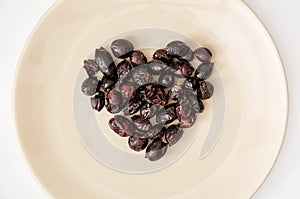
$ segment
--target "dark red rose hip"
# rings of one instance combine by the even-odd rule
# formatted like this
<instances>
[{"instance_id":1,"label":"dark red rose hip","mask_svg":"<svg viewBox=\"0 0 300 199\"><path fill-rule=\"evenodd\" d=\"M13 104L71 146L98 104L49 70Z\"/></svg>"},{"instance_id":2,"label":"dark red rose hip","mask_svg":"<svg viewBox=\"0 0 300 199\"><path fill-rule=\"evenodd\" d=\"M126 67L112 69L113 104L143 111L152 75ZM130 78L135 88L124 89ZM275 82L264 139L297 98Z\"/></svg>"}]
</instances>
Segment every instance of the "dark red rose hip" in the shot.
<instances>
[{"instance_id":1,"label":"dark red rose hip","mask_svg":"<svg viewBox=\"0 0 300 199\"><path fill-rule=\"evenodd\" d=\"M105 76L104 76L101 81L100 88L101 89L105 91L106 92L108 92L114 88L117 81L117 79L113 77Z\"/></svg>"},{"instance_id":2,"label":"dark red rose hip","mask_svg":"<svg viewBox=\"0 0 300 199\"><path fill-rule=\"evenodd\" d=\"M82 84L81 89L84 94L88 96L92 96L92 95L96 94L99 81L98 80L96 77L89 77L91 78L87 78Z\"/></svg>"},{"instance_id":3,"label":"dark red rose hip","mask_svg":"<svg viewBox=\"0 0 300 199\"><path fill-rule=\"evenodd\" d=\"M147 69L146 65L142 66L140 66L136 68L135 67L132 71L132 78L133 82L139 86L141 86L152 82L153 79L152 74L149 73Z\"/></svg>"},{"instance_id":4,"label":"dark red rose hip","mask_svg":"<svg viewBox=\"0 0 300 199\"><path fill-rule=\"evenodd\" d=\"M177 100L181 98L182 96L182 87L180 85L176 84L177 85L174 85L171 89L168 94L170 98L170 99L175 100Z\"/></svg>"},{"instance_id":5,"label":"dark red rose hip","mask_svg":"<svg viewBox=\"0 0 300 199\"><path fill-rule=\"evenodd\" d=\"M168 88L172 88L172 85L173 87L175 81L174 74L173 74L170 72L162 72L160 76L159 75L158 83Z\"/></svg>"},{"instance_id":6,"label":"dark red rose hip","mask_svg":"<svg viewBox=\"0 0 300 199\"><path fill-rule=\"evenodd\" d=\"M209 78L212 75L214 64L209 62L207 63L203 63L200 65L198 67L195 72L195 78L197 78L199 80L205 80Z\"/></svg>"},{"instance_id":7,"label":"dark red rose hip","mask_svg":"<svg viewBox=\"0 0 300 199\"><path fill-rule=\"evenodd\" d=\"M171 64L171 66L175 71L175 73L176 77L180 78L184 78L188 77L192 75L194 71L194 69L190 63L186 61L180 61L182 60L175 62Z\"/></svg>"},{"instance_id":8,"label":"dark red rose hip","mask_svg":"<svg viewBox=\"0 0 300 199\"><path fill-rule=\"evenodd\" d=\"M100 68L97 63L93 60L89 59L90 60L84 60L84 65L83 67L86 71L89 77L94 76L99 70L100 72Z\"/></svg>"},{"instance_id":9,"label":"dark red rose hip","mask_svg":"<svg viewBox=\"0 0 300 199\"><path fill-rule=\"evenodd\" d=\"M214 92L214 88L212 84L209 82L205 81L201 81L200 84L200 85L197 91L197 95L199 96L201 100L205 100L211 98Z\"/></svg>"},{"instance_id":10,"label":"dark red rose hip","mask_svg":"<svg viewBox=\"0 0 300 199\"><path fill-rule=\"evenodd\" d=\"M109 121L109 127L116 133L122 137L124 137L131 136L134 129L132 124L130 120L125 117L117 115L115 115L113 119L112 117Z\"/></svg>"},{"instance_id":11,"label":"dark red rose hip","mask_svg":"<svg viewBox=\"0 0 300 199\"><path fill-rule=\"evenodd\" d=\"M130 56L134 49L134 48L133 44L129 41L125 39L118 39L113 41L110 48L115 57L124 59Z\"/></svg>"},{"instance_id":12,"label":"dark red rose hip","mask_svg":"<svg viewBox=\"0 0 300 199\"><path fill-rule=\"evenodd\" d=\"M128 103L128 101L125 102L123 111L124 115L132 115L138 112L140 109L144 104L144 102L138 98L132 98L134 99L130 99Z\"/></svg>"},{"instance_id":13,"label":"dark red rose hip","mask_svg":"<svg viewBox=\"0 0 300 199\"><path fill-rule=\"evenodd\" d=\"M193 126L197 118L197 117L195 113L193 113L189 115L189 117L182 118L178 121L180 121L180 127L183 128L189 128Z\"/></svg>"},{"instance_id":14,"label":"dark red rose hip","mask_svg":"<svg viewBox=\"0 0 300 199\"><path fill-rule=\"evenodd\" d=\"M147 59L145 55L140 51L135 51L131 54L130 59L131 63L134 67L146 64L147 63Z\"/></svg>"},{"instance_id":15,"label":"dark red rose hip","mask_svg":"<svg viewBox=\"0 0 300 199\"><path fill-rule=\"evenodd\" d=\"M159 112L156 117L156 122L160 124L169 124L173 122L173 121L177 119L176 109L176 105L178 104L174 103L172 104L170 104L166 106L162 109Z\"/></svg>"},{"instance_id":16,"label":"dark red rose hip","mask_svg":"<svg viewBox=\"0 0 300 199\"><path fill-rule=\"evenodd\" d=\"M169 145L161 140L156 140L147 146L146 151L145 158L147 158L151 161L156 161L162 158L165 154L167 150L168 146Z\"/></svg>"},{"instance_id":17,"label":"dark red rose hip","mask_svg":"<svg viewBox=\"0 0 300 199\"><path fill-rule=\"evenodd\" d=\"M131 136L130 138L129 136L128 143L129 147L133 150L138 152L143 150L147 147L148 143L148 138L141 138L133 136Z\"/></svg>"},{"instance_id":18,"label":"dark red rose hip","mask_svg":"<svg viewBox=\"0 0 300 199\"><path fill-rule=\"evenodd\" d=\"M105 75L110 76L111 76L115 75L116 69L115 64L111 55L105 48L101 47L100 49L96 49L95 54L95 60L99 67L101 72Z\"/></svg>"},{"instance_id":19,"label":"dark red rose hip","mask_svg":"<svg viewBox=\"0 0 300 199\"><path fill-rule=\"evenodd\" d=\"M178 58L183 57L188 54L190 50L191 50L189 46L187 46L184 42L180 41L173 41L169 43L168 42L166 49L167 52L170 56Z\"/></svg>"},{"instance_id":20,"label":"dark red rose hip","mask_svg":"<svg viewBox=\"0 0 300 199\"><path fill-rule=\"evenodd\" d=\"M178 58L181 60L182 60L190 62L194 59L194 54L193 50L190 49L187 54L181 57Z\"/></svg>"},{"instance_id":21,"label":"dark red rose hip","mask_svg":"<svg viewBox=\"0 0 300 199\"><path fill-rule=\"evenodd\" d=\"M184 82L183 87L183 88L187 90L194 91L199 87L199 82L196 78L192 77L187 77Z\"/></svg>"},{"instance_id":22,"label":"dark red rose hip","mask_svg":"<svg viewBox=\"0 0 300 199\"><path fill-rule=\"evenodd\" d=\"M126 99L134 98L133 94L135 90L135 85L133 83L129 82L124 82L126 83L120 83L119 85L119 89L123 99L128 100Z\"/></svg>"},{"instance_id":23,"label":"dark red rose hip","mask_svg":"<svg viewBox=\"0 0 300 199\"><path fill-rule=\"evenodd\" d=\"M194 52L195 57L200 61L203 62L208 62L210 61L212 57L212 53L209 49L203 47L196 49Z\"/></svg>"},{"instance_id":24,"label":"dark red rose hip","mask_svg":"<svg viewBox=\"0 0 300 199\"><path fill-rule=\"evenodd\" d=\"M155 116L158 111L160 107L159 105L152 105L148 103L146 104L141 108L140 113L141 117L144 119L149 119Z\"/></svg>"},{"instance_id":25,"label":"dark red rose hip","mask_svg":"<svg viewBox=\"0 0 300 199\"><path fill-rule=\"evenodd\" d=\"M128 79L129 77L128 73L129 73L132 68L132 66L128 61L124 60L118 64L117 67L116 72L119 80L122 81L124 79Z\"/></svg>"},{"instance_id":26,"label":"dark red rose hip","mask_svg":"<svg viewBox=\"0 0 300 199\"><path fill-rule=\"evenodd\" d=\"M168 55L166 50L164 49L159 49L155 51L153 55L153 59L162 61L162 62L166 63L170 63L172 61L172 57Z\"/></svg>"}]
</instances>

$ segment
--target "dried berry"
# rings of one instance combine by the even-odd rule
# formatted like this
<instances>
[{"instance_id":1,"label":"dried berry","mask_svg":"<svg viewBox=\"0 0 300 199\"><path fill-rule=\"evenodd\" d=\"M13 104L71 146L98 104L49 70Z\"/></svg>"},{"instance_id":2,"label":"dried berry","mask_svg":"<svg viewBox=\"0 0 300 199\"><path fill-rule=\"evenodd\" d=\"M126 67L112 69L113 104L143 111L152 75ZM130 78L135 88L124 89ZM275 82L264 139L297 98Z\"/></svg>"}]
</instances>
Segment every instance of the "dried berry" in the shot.
<instances>
[{"instance_id":1,"label":"dried berry","mask_svg":"<svg viewBox=\"0 0 300 199\"><path fill-rule=\"evenodd\" d=\"M169 55L173 57L174 57L178 58L183 57L188 54L190 50L191 50L189 46L187 46L184 42L180 41L173 41L168 44L167 45L166 50L168 54Z\"/></svg>"},{"instance_id":2,"label":"dried berry","mask_svg":"<svg viewBox=\"0 0 300 199\"><path fill-rule=\"evenodd\" d=\"M97 95L93 97L92 96L90 100L92 108L97 111L100 112L103 108L105 104L105 93L101 91L99 91Z\"/></svg>"},{"instance_id":3,"label":"dried berry","mask_svg":"<svg viewBox=\"0 0 300 199\"><path fill-rule=\"evenodd\" d=\"M194 52L195 56L199 61L204 62L208 62L210 61L212 57L212 53L209 49L203 47L196 49Z\"/></svg>"},{"instance_id":4,"label":"dried berry","mask_svg":"<svg viewBox=\"0 0 300 199\"><path fill-rule=\"evenodd\" d=\"M128 74L132 68L132 66L128 61L124 60L118 64L117 67L116 72L119 80L122 81L124 79L125 79L129 78L130 74L129 76Z\"/></svg>"},{"instance_id":5,"label":"dried berry","mask_svg":"<svg viewBox=\"0 0 300 199\"><path fill-rule=\"evenodd\" d=\"M179 128L179 125L172 125L168 127L166 132L165 134L165 138L167 142L170 147L177 143L181 138L183 134L183 129Z\"/></svg>"},{"instance_id":6,"label":"dried berry","mask_svg":"<svg viewBox=\"0 0 300 199\"><path fill-rule=\"evenodd\" d=\"M134 67L146 64L147 63L147 59L145 55L140 51L135 51L131 54L130 59L130 60L132 64Z\"/></svg>"},{"instance_id":7,"label":"dried berry","mask_svg":"<svg viewBox=\"0 0 300 199\"><path fill-rule=\"evenodd\" d=\"M211 98L214 92L214 88L212 84L209 82L205 81L201 81L200 84L200 85L197 91L197 94L201 100L205 100Z\"/></svg>"},{"instance_id":8,"label":"dried berry","mask_svg":"<svg viewBox=\"0 0 300 199\"><path fill-rule=\"evenodd\" d=\"M158 60L159 60L165 63L169 63L172 62L172 57L171 57L168 55L166 50L164 49L159 49L155 51L153 55L153 59Z\"/></svg>"},{"instance_id":9,"label":"dried berry","mask_svg":"<svg viewBox=\"0 0 300 199\"><path fill-rule=\"evenodd\" d=\"M168 94L170 98L170 99L175 100L177 100L181 98L182 96L182 89L180 85L177 84L173 86L169 92L169 94Z\"/></svg>"},{"instance_id":10,"label":"dried berry","mask_svg":"<svg viewBox=\"0 0 300 199\"><path fill-rule=\"evenodd\" d=\"M163 86L168 88L172 88L172 85L173 87L175 81L174 76L175 75L170 72L164 72L159 76L158 83L162 85L163 85Z\"/></svg>"},{"instance_id":11,"label":"dried berry","mask_svg":"<svg viewBox=\"0 0 300 199\"><path fill-rule=\"evenodd\" d=\"M83 93L84 94L88 96L92 96L92 95L96 94L98 85L98 81L99 82L97 78L95 77L90 77L86 79L82 84L81 89Z\"/></svg>"},{"instance_id":12,"label":"dried berry","mask_svg":"<svg viewBox=\"0 0 300 199\"><path fill-rule=\"evenodd\" d=\"M213 71L214 64L209 62L207 63L203 63L200 65L198 67L195 72L195 78L197 78L199 80L204 80L208 79L211 75Z\"/></svg>"},{"instance_id":13,"label":"dried berry","mask_svg":"<svg viewBox=\"0 0 300 199\"><path fill-rule=\"evenodd\" d=\"M125 117L119 115L115 115L113 119L112 117L109 121L109 127L115 132L122 137L124 137L131 136L134 129L134 128L130 120Z\"/></svg>"},{"instance_id":14,"label":"dried berry","mask_svg":"<svg viewBox=\"0 0 300 199\"><path fill-rule=\"evenodd\" d=\"M145 149L147 147L148 143L148 138L142 138L131 136L130 138L129 136L128 143L129 147L133 150L136 151L141 151Z\"/></svg>"},{"instance_id":15,"label":"dried berry","mask_svg":"<svg viewBox=\"0 0 300 199\"><path fill-rule=\"evenodd\" d=\"M105 48L101 47L100 49L96 49L95 54L95 60L99 67L101 72L105 75L107 76L111 76L115 75L116 69L115 64L111 55Z\"/></svg>"},{"instance_id":16,"label":"dried berry","mask_svg":"<svg viewBox=\"0 0 300 199\"><path fill-rule=\"evenodd\" d=\"M162 126L164 125L159 124L157 124L153 126L152 127L147 133L147 135L151 140L155 140L160 139L165 135L166 129L166 128Z\"/></svg>"},{"instance_id":17,"label":"dried berry","mask_svg":"<svg viewBox=\"0 0 300 199\"><path fill-rule=\"evenodd\" d=\"M168 102L168 96L165 91L163 86L159 85L158 85L153 88L155 88L153 92L151 93L149 93L149 95L145 100L149 103L155 105L165 106Z\"/></svg>"},{"instance_id":18,"label":"dried berry","mask_svg":"<svg viewBox=\"0 0 300 199\"><path fill-rule=\"evenodd\" d=\"M170 104L164 107L164 109L161 109L158 113L156 117L156 122L160 124L169 124L173 122L173 121L177 119L176 108L176 103L172 103L174 104Z\"/></svg>"},{"instance_id":19,"label":"dried berry","mask_svg":"<svg viewBox=\"0 0 300 199\"><path fill-rule=\"evenodd\" d=\"M156 161L162 158L165 154L167 150L168 146L169 145L161 140L156 140L149 144L146 150L145 158L147 158L151 161Z\"/></svg>"},{"instance_id":20,"label":"dried berry","mask_svg":"<svg viewBox=\"0 0 300 199\"><path fill-rule=\"evenodd\" d=\"M134 49L134 48L133 44L129 41L125 39L118 39L113 41L110 48L115 57L124 59L130 56Z\"/></svg>"},{"instance_id":21,"label":"dried berry","mask_svg":"<svg viewBox=\"0 0 300 199\"><path fill-rule=\"evenodd\" d=\"M156 105L152 105L147 103L148 104L146 104L141 108L140 113L141 117L144 119L149 119L155 116L160 107L161 106Z\"/></svg>"},{"instance_id":22,"label":"dried berry","mask_svg":"<svg viewBox=\"0 0 300 199\"><path fill-rule=\"evenodd\" d=\"M159 60L153 60L147 63L149 70L150 73L157 75L161 74L161 72L162 72L168 68L170 67L165 63Z\"/></svg>"},{"instance_id":23,"label":"dried berry","mask_svg":"<svg viewBox=\"0 0 300 199\"><path fill-rule=\"evenodd\" d=\"M180 60L184 60L190 62L194 59L194 54L193 50L190 49L187 54L181 57L179 57Z\"/></svg>"},{"instance_id":24,"label":"dried berry","mask_svg":"<svg viewBox=\"0 0 300 199\"><path fill-rule=\"evenodd\" d=\"M137 129L141 131L148 131L150 130L152 126L150 121L146 119L144 119L140 116L138 115L136 115L131 118L133 122L133 123L136 128Z\"/></svg>"},{"instance_id":25,"label":"dried berry","mask_svg":"<svg viewBox=\"0 0 300 199\"><path fill-rule=\"evenodd\" d=\"M197 113L203 112L204 110L204 106L201 100L199 103L199 99L197 95L191 92L187 91L185 91L184 93L183 91L182 99L181 97L180 101L183 100L188 100L192 107L194 112Z\"/></svg>"},{"instance_id":26,"label":"dried berry","mask_svg":"<svg viewBox=\"0 0 300 199\"><path fill-rule=\"evenodd\" d=\"M115 91L117 90L112 90L107 94L105 104L107 111L114 114L118 113L122 110L123 106L122 107L123 103L122 97L120 93L121 92Z\"/></svg>"},{"instance_id":27,"label":"dried berry","mask_svg":"<svg viewBox=\"0 0 300 199\"><path fill-rule=\"evenodd\" d=\"M84 65L83 67L86 71L89 77L94 76L99 70L100 72L100 68L97 63L93 60L89 59L90 60L84 60Z\"/></svg>"},{"instance_id":28,"label":"dried berry","mask_svg":"<svg viewBox=\"0 0 300 199\"><path fill-rule=\"evenodd\" d=\"M191 76L193 74L194 70L194 69L190 63L186 61L183 61L179 60L181 61L177 61L171 64L171 66L175 71L176 78L177 77L182 78L186 77L184 78Z\"/></svg>"},{"instance_id":29,"label":"dried berry","mask_svg":"<svg viewBox=\"0 0 300 199\"><path fill-rule=\"evenodd\" d=\"M139 86L141 86L152 82L153 78L152 76L148 71L146 65L142 66L136 68L132 70L132 78L133 82Z\"/></svg>"},{"instance_id":30,"label":"dried berry","mask_svg":"<svg viewBox=\"0 0 300 199\"><path fill-rule=\"evenodd\" d=\"M129 82L124 82L126 83L120 83L119 88L121 94L123 99L127 100L131 98L134 98L133 94L135 90L135 85L133 83Z\"/></svg>"}]
</instances>

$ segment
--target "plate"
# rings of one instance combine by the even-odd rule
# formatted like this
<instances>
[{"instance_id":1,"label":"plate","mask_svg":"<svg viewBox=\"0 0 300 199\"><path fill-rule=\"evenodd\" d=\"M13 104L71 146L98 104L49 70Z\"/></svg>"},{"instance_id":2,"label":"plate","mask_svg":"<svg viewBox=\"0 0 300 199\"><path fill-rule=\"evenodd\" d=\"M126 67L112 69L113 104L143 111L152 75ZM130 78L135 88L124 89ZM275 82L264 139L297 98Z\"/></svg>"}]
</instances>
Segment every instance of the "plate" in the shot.
<instances>
[{"instance_id":1,"label":"plate","mask_svg":"<svg viewBox=\"0 0 300 199\"><path fill-rule=\"evenodd\" d=\"M171 0L142 1L132 0L95 1L63 0L56 3L41 20L30 37L21 56L15 78L14 103L15 120L20 142L26 158L33 172L41 184L53 198L88 199L99 198L145 199L152 198L196 199L200 198L213 199L246 199L251 197L261 185L270 171L279 153L285 133L288 107L287 86L282 62L275 46L266 29L249 8L240 0L189 0L185 1ZM96 114L90 110L88 98L83 96L79 91L80 85L85 77L81 61L92 56L94 49L103 46L108 47L110 42L119 36L132 40L137 48L145 48L149 56L154 49L163 46L173 39L183 40L193 48L205 46L213 50L215 67L214 75L209 79L215 86L215 96L210 100L205 102L206 110L199 118L197 124L192 128L186 131L180 143L170 149L162 160L152 163L144 159L142 154L129 151L125 141L114 134L107 128L108 113Z\"/></svg>"}]
</instances>

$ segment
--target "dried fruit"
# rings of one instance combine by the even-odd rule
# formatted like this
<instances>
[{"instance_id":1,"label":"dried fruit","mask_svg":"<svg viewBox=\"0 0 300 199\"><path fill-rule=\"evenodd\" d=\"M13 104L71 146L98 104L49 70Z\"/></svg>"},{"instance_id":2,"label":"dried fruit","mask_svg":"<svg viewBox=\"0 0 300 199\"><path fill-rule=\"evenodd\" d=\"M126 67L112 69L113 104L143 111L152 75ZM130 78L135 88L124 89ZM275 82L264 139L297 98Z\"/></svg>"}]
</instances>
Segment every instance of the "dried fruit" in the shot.
<instances>
[{"instance_id":1,"label":"dried fruit","mask_svg":"<svg viewBox=\"0 0 300 199\"><path fill-rule=\"evenodd\" d=\"M113 41L110 47L112 52L113 53L115 57L124 59L130 56L134 49L134 48L133 44L129 41L125 39L118 39Z\"/></svg>"},{"instance_id":2,"label":"dried fruit","mask_svg":"<svg viewBox=\"0 0 300 199\"><path fill-rule=\"evenodd\" d=\"M99 82L97 78L95 77L90 77L86 79L82 84L81 89L84 94L88 96L92 96L92 95L96 94L98 85L98 81Z\"/></svg>"},{"instance_id":3,"label":"dried fruit","mask_svg":"<svg viewBox=\"0 0 300 199\"><path fill-rule=\"evenodd\" d=\"M94 60L90 59L88 60L84 60L84 65L83 67L86 71L89 77L94 76L99 70L100 72L100 67L98 65Z\"/></svg>"},{"instance_id":4,"label":"dried fruit","mask_svg":"<svg viewBox=\"0 0 300 199\"><path fill-rule=\"evenodd\" d=\"M151 161L156 161L162 158L165 154L167 150L168 146L169 145L161 140L155 140L147 147L146 152L145 158L147 158Z\"/></svg>"},{"instance_id":5,"label":"dried fruit","mask_svg":"<svg viewBox=\"0 0 300 199\"><path fill-rule=\"evenodd\" d=\"M203 47L196 49L194 52L195 56L199 61L204 62L208 62L210 61L212 57L212 53L209 49Z\"/></svg>"},{"instance_id":6,"label":"dried fruit","mask_svg":"<svg viewBox=\"0 0 300 199\"><path fill-rule=\"evenodd\" d=\"M109 121L109 127L116 133L122 137L124 137L131 136L134 129L134 128L130 120L123 116L115 115L113 119L112 117Z\"/></svg>"},{"instance_id":7,"label":"dried fruit","mask_svg":"<svg viewBox=\"0 0 300 199\"><path fill-rule=\"evenodd\" d=\"M111 55L105 48L101 47L100 49L96 49L95 54L95 60L99 67L101 72L105 75L107 76L111 76L115 75L116 69L115 64Z\"/></svg>"},{"instance_id":8,"label":"dried fruit","mask_svg":"<svg viewBox=\"0 0 300 199\"><path fill-rule=\"evenodd\" d=\"M199 80L204 80L208 79L211 75L213 71L214 64L209 62L207 63L203 63L200 65L198 67L195 72L195 78L197 78Z\"/></svg>"},{"instance_id":9,"label":"dried fruit","mask_svg":"<svg viewBox=\"0 0 300 199\"><path fill-rule=\"evenodd\" d=\"M201 81L199 87L197 91L197 94L201 100L205 100L211 98L214 92L214 88L212 84L209 82L205 81Z\"/></svg>"},{"instance_id":10,"label":"dried fruit","mask_svg":"<svg viewBox=\"0 0 300 199\"><path fill-rule=\"evenodd\" d=\"M167 142L170 147L177 143L181 138L183 134L183 130L178 126L180 125L172 125L168 127L165 135L165 138Z\"/></svg>"},{"instance_id":11,"label":"dried fruit","mask_svg":"<svg viewBox=\"0 0 300 199\"><path fill-rule=\"evenodd\" d=\"M148 138L141 138L133 136L131 136L130 138L129 136L128 143L129 146L132 150L137 151L141 151L145 149L147 147L148 143Z\"/></svg>"},{"instance_id":12,"label":"dried fruit","mask_svg":"<svg viewBox=\"0 0 300 199\"><path fill-rule=\"evenodd\" d=\"M102 110L105 104L105 93L101 91L99 91L99 93L95 96L91 98L91 105L93 109L99 112Z\"/></svg>"}]
</instances>

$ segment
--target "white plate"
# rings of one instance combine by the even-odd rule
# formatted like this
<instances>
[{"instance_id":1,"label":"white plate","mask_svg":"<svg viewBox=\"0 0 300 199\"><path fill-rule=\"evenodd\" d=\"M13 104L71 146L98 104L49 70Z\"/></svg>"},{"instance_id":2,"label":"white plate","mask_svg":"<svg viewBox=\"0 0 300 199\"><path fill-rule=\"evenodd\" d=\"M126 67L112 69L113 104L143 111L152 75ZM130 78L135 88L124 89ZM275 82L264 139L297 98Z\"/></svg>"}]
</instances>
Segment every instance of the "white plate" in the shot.
<instances>
[{"instance_id":1,"label":"white plate","mask_svg":"<svg viewBox=\"0 0 300 199\"><path fill-rule=\"evenodd\" d=\"M79 1L63 0L56 4L41 21L31 36L21 57L16 77L15 90L15 118L21 144L29 164L40 182L54 198L90 198L176 198L237 199L250 198L266 178L278 155L284 135L288 110L286 82L281 61L276 49L268 33L256 17L241 1L235 0L223 1L219 0L207 1L203 0L173 1L164 0L156 1ZM94 49L102 45L106 46L112 39L120 34L134 40L136 47L156 48L175 38L184 40L192 46L201 45L211 48L214 52L215 72L210 81L216 86L216 94L211 101L206 102L206 112L202 114L197 125L187 132L180 143L167 153L165 159L158 163L139 165L139 168L148 168L142 171L136 171L136 162L125 158L117 169L101 159L101 155L108 155L115 161L116 157L108 150L92 147L91 140L97 145L97 135L102 134L118 150L125 154L130 153L124 145L124 140L105 130L108 117L100 114L88 113L76 118L76 109L81 107L80 102L88 105L88 98L81 100L77 95L78 85L82 79L82 60L90 56ZM84 134L78 124L84 125L93 118L98 122L99 134L92 130ZM217 135L208 143L207 138L213 134ZM144 35L139 40L137 35ZM213 145L218 140L214 147L204 145ZM137 153L135 157L142 159ZM85 141L84 135L89 135ZM159 34L153 33L160 30Z\"/></svg>"}]
</instances>

